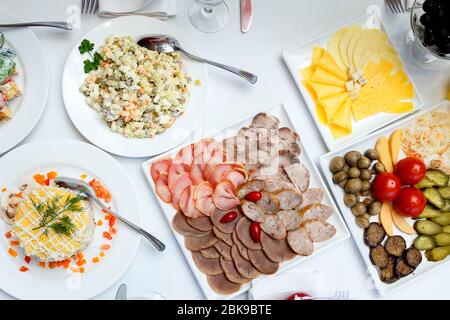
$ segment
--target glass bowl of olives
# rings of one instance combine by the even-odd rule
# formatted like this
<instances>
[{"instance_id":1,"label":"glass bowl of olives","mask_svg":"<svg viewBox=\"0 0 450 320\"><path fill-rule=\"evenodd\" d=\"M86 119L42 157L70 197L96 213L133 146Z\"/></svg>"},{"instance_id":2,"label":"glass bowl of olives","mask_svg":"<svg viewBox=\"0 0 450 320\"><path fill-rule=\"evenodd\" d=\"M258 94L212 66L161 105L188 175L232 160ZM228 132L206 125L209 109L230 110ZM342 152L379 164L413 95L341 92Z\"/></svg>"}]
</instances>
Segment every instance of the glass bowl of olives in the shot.
<instances>
[{"instance_id":1,"label":"glass bowl of olives","mask_svg":"<svg viewBox=\"0 0 450 320\"><path fill-rule=\"evenodd\" d=\"M411 10L411 18L410 16L411 29L406 38L407 47L410 54L419 65L423 67L440 68L450 66L450 0L415 0Z\"/></svg>"}]
</instances>

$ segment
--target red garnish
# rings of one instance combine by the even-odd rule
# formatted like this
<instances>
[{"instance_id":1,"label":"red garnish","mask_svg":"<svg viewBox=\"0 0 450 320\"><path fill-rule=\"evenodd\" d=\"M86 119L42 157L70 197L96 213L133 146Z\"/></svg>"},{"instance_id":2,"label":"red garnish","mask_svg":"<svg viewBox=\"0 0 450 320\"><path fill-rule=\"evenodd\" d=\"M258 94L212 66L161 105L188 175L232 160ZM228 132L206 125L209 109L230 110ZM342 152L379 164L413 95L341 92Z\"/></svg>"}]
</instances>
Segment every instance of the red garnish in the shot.
<instances>
[{"instance_id":1,"label":"red garnish","mask_svg":"<svg viewBox=\"0 0 450 320\"><path fill-rule=\"evenodd\" d=\"M261 199L262 197L262 196L261 192L257 191L251 191L253 192L249 192L245 197L246 200L250 201L255 202Z\"/></svg>"},{"instance_id":2,"label":"red garnish","mask_svg":"<svg viewBox=\"0 0 450 320\"><path fill-rule=\"evenodd\" d=\"M20 267L19 271L21 272L25 272L29 271L29 268L28 268L24 266L23 266L21 267Z\"/></svg>"},{"instance_id":3,"label":"red garnish","mask_svg":"<svg viewBox=\"0 0 450 320\"><path fill-rule=\"evenodd\" d=\"M50 269L52 269L56 268L57 265L56 262L52 262L54 261L50 262L49 261L48 265Z\"/></svg>"},{"instance_id":4,"label":"red garnish","mask_svg":"<svg viewBox=\"0 0 450 320\"><path fill-rule=\"evenodd\" d=\"M15 240L11 240L10 243L11 246L16 246L20 244L20 242Z\"/></svg>"},{"instance_id":5,"label":"red garnish","mask_svg":"<svg viewBox=\"0 0 450 320\"><path fill-rule=\"evenodd\" d=\"M252 223L250 226L250 234L254 242L260 242L261 232L261 228L260 224L256 222L252 222Z\"/></svg>"},{"instance_id":6,"label":"red garnish","mask_svg":"<svg viewBox=\"0 0 450 320\"><path fill-rule=\"evenodd\" d=\"M117 220L117 218L113 216L111 216L109 220L109 227L112 228L113 228Z\"/></svg>"},{"instance_id":7,"label":"red garnish","mask_svg":"<svg viewBox=\"0 0 450 320\"><path fill-rule=\"evenodd\" d=\"M309 295L305 293L299 292L300 293L291 294L293 295L289 296L287 300L296 300L294 299L299 298L301 300L313 300L313 298Z\"/></svg>"},{"instance_id":8,"label":"red garnish","mask_svg":"<svg viewBox=\"0 0 450 320\"><path fill-rule=\"evenodd\" d=\"M18 253L14 250L11 248L8 249L8 254L13 257L17 257L18 255Z\"/></svg>"},{"instance_id":9,"label":"red garnish","mask_svg":"<svg viewBox=\"0 0 450 320\"><path fill-rule=\"evenodd\" d=\"M227 223L232 221L236 219L238 215L239 214L235 211L233 211L226 213L220 220L221 223Z\"/></svg>"},{"instance_id":10,"label":"red garnish","mask_svg":"<svg viewBox=\"0 0 450 320\"><path fill-rule=\"evenodd\" d=\"M102 251L103 250L108 250L112 247L108 244L105 244L100 247Z\"/></svg>"},{"instance_id":11,"label":"red garnish","mask_svg":"<svg viewBox=\"0 0 450 320\"><path fill-rule=\"evenodd\" d=\"M110 233L106 231L104 232L103 233L103 237L109 240L112 240L112 237Z\"/></svg>"},{"instance_id":12,"label":"red garnish","mask_svg":"<svg viewBox=\"0 0 450 320\"><path fill-rule=\"evenodd\" d=\"M98 180L94 179L89 182L89 185L93 188L96 193L97 197L101 198L102 199L106 202L109 203L111 200L111 195L110 193Z\"/></svg>"},{"instance_id":13,"label":"red garnish","mask_svg":"<svg viewBox=\"0 0 450 320\"><path fill-rule=\"evenodd\" d=\"M31 261L31 257L27 256L25 256L24 260L28 265Z\"/></svg>"},{"instance_id":14,"label":"red garnish","mask_svg":"<svg viewBox=\"0 0 450 320\"><path fill-rule=\"evenodd\" d=\"M82 260L77 261L77 265L80 266L82 266L86 264L88 262L84 259L80 259Z\"/></svg>"},{"instance_id":15,"label":"red garnish","mask_svg":"<svg viewBox=\"0 0 450 320\"><path fill-rule=\"evenodd\" d=\"M41 262L38 263L39 267L44 268L46 268L46 263L41 261Z\"/></svg>"},{"instance_id":16,"label":"red garnish","mask_svg":"<svg viewBox=\"0 0 450 320\"><path fill-rule=\"evenodd\" d=\"M40 174L37 174L33 175L34 180L39 184L42 185L47 185L46 182L46 177L44 175Z\"/></svg>"},{"instance_id":17,"label":"red garnish","mask_svg":"<svg viewBox=\"0 0 450 320\"><path fill-rule=\"evenodd\" d=\"M8 239L10 239L12 236L11 232L9 231L5 233L5 237Z\"/></svg>"}]
</instances>

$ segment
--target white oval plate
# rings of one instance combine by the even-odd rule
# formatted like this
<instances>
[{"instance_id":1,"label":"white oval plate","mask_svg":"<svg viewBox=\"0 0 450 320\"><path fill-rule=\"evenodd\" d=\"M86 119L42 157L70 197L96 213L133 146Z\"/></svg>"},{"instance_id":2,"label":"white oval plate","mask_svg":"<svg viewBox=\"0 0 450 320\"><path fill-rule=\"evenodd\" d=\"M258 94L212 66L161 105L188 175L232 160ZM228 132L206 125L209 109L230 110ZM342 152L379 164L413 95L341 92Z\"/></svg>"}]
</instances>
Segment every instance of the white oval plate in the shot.
<instances>
[{"instance_id":1,"label":"white oval plate","mask_svg":"<svg viewBox=\"0 0 450 320\"><path fill-rule=\"evenodd\" d=\"M42 113L45 107L49 88L49 76L47 64L41 46L36 37L29 28L15 28L11 29L1 29L5 37L5 42L4 46L13 49L17 54L14 59L17 65L16 69L18 73L14 78L23 94L13 100L9 104L14 114L12 119L0 123L0 154L4 153L12 148L24 139L33 129L39 120ZM3 23L14 23L19 22L18 19L6 10L0 7L0 20Z\"/></svg>"},{"instance_id":2,"label":"white oval plate","mask_svg":"<svg viewBox=\"0 0 450 320\"><path fill-rule=\"evenodd\" d=\"M133 138L127 138L119 133L113 132L101 118L100 114L85 103L85 96L78 90L86 77L83 70L83 60L86 58L80 55L78 47L82 39L87 39L96 44L96 48L103 43L105 38L111 34L119 36L131 36L137 40L145 35L156 34L168 34L178 39L182 47L197 55L197 51L191 42L179 31L168 24L153 18L138 16L127 16L106 21L94 28L86 34L75 45L68 57L65 65L62 83L63 97L67 111L73 123L82 134L95 145L109 152L126 157L146 157L162 153L173 148L183 142L199 125L206 109L207 82L207 70L205 64L183 57L182 59L186 71L191 77L194 82L198 78L201 82L200 86L191 85L191 95L185 113L177 119L171 128L152 138L141 139Z\"/></svg>"},{"instance_id":3,"label":"white oval plate","mask_svg":"<svg viewBox=\"0 0 450 320\"><path fill-rule=\"evenodd\" d=\"M9 243L4 234L11 229L4 221L0 219L0 285L0 289L19 299L89 299L99 294L111 286L125 273L135 256L140 242L140 236L135 232L121 223L117 224L117 233L111 244L111 248L99 264L90 265L84 274L75 273L59 268L53 270L40 268L34 260L28 266L23 259L23 251L16 246L19 257L13 258L7 254ZM48 140L23 145L8 153L0 159L0 166L1 188L6 188L11 191L17 189L23 179L37 172L45 173L51 170L57 171L60 176L69 176L77 179L81 174L87 174L91 179L95 178L104 183L111 193L113 199L111 206L119 213L136 224L141 225L143 220L140 203L134 184L118 162L105 152L89 144L73 140ZM96 227L94 239L84 251L87 257L98 254L100 246L108 241L102 238L103 229ZM101 210L94 205L96 219L102 215ZM25 264L30 270L25 273L20 272L19 268Z\"/></svg>"}]
</instances>

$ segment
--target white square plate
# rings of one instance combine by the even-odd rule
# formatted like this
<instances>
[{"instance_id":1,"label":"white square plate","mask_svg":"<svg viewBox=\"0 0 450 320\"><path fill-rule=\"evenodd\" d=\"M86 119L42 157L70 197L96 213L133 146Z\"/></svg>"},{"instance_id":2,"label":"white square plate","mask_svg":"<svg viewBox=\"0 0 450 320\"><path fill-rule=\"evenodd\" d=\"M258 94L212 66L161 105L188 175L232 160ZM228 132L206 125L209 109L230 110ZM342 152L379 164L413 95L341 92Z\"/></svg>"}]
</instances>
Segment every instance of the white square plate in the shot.
<instances>
[{"instance_id":1,"label":"white square plate","mask_svg":"<svg viewBox=\"0 0 450 320\"><path fill-rule=\"evenodd\" d=\"M327 220L336 227L336 235L331 239L325 242L315 244L314 256L341 242L349 237L349 233L326 187L315 165L308 155L302 144L301 146L302 150L300 160L310 171L310 187L320 187L324 192L324 198L322 203L330 206L335 209L335 213ZM173 232L176 239L182 251L203 292L207 299L230 299L250 289L250 284L243 285L240 291L228 296L222 296L215 293L208 285L206 276L199 271L194 262L189 251L184 247L184 237L175 232ZM176 211L172 206L162 202L156 194L154 183L150 174L150 164L160 158L174 156L181 147L142 163L145 176L171 228L171 223ZM215 138L220 141L224 138L231 135L236 134L239 129L250 124L253 117L257 113L254 113L235 123L213 134L206 136ZM301 136L302 132L296 129L289 117L283 105L279 104L260 111L276 116L280 121L280 126L287 126L298 132ZM299 256L294 259L281 265L277 274L287 269L295 266L306 260L308 257ZM185 144L186 145L196 141L191 141Z\"/></svg>"},{"instance_id":2,"label":"white square plate","mask_svg":"<svg viewBox=\"0 0 450 320\"><path fill-rule=\"evenodd\" d=\"M360 137L374 131L407 115L406 113L396 115L387 113L379 113L356 122L352 122L353 133L339 139L335 139L327 126L319 122L316 115L316 103L302 83L301 69L310 66L312 54L314 47L318 46L326 48L329 40L333 34L341 28L357 24L367 28L377 28L386 32L391 43L393 43L385 29L376 9L376 6L372 6L370 10L372 13L343 25L309 42L283 52L283 58L289 69L302 95L328 149L332 150L342 146L350 144ZM423 105L422 99L416 89L411 77L405 67L405 72L408 77L409 81L413 84L415 96L414 101L414 111L420 109ZM403 67L405 65L402 60Z\"/></svg>"},{"instance_id":3,"label":"white square plate","mask_svg":"<svg viewBox=\"0 0 450 320\"><path fill-rule=\"evenodd\" d=\"M360 139L353 144L328 153L324 155L320 158L320 164L322 171L352 235L373 279L375 286L381 295L386 295L412 282L416 279L449 262L450 258L440 262L428 262L425 257L414 273L391 284L386 284L379 279L378 270L371 262L369 256L369 247L364 243L363 236L363 229L356 225L354 216L349 208L345 206L343 201L344 191L332 182L332 174L329 170L329 163L333 157L343 155L347 152L352 150L363 151L370 148L374 148L376 141L382 136L389 136L394 130L407 127L408 123L422 115L434 110L442 108L446 108L450 111L450 102L446 101L431 108L428 108L419 113L410 116L397 123L391 125L380 131L371 134L366 137ZM394 233L402 236L407 241L407 246L411 245L413 241L417 236L406 234L394 228ZM370 222L378 221L378 217L372 217ZM401 151L400 158L404 156Z\"/></svg>"}]
</instances>

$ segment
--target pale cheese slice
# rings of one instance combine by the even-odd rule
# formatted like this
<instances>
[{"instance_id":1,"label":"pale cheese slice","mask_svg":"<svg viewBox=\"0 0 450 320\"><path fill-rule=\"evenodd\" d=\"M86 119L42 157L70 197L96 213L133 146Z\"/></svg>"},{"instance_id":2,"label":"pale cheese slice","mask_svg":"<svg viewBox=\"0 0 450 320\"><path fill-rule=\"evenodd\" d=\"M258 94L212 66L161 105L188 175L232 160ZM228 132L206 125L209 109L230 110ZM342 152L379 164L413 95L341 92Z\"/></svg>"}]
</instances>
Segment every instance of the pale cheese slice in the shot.
<instances>
[{"instance_id":1,"label":"pale cheese slice","mask_svg":"<svg viewBox=\"0 0 450 320\"><path fill-rule=\"evenodd\" d=\"M329 51L324 50L321 57L317 63L317 66L333 74L343 80L346 81L348 80L348 76L346 72L343 71L336 62L332 55L328 52Z\"/></svg>"},{"instance_id":2,"label":"pale cheese slice","mask_svg":"<svg viewBox=\"0 0 450 320\"><path fill-rule=\"evenodd\" d=\"M351 61L348 61L347 56L347 49L351 40L353 36L361 31L361 26L359 25L354 25L350 27L349 27L342 36L339 42L339 53L341 60L343 63L345 67L345 69L349 68L352 64Z\"/></svg>"},{"instance_id":3,"label":"pale cheese slice","mask_svg":"<svg viewBox=\"0 0 450 320\"><path fill-rule=\"evenodd\" d=\"M345 70L346 68L340 56L339 49L339 44L341 39L343 35L347 30L347 28L342 28L333 34L330 40L329 40L327 48L330 53L334 58L336 62L341 68Z\"/></svg>"}]
</instances>

